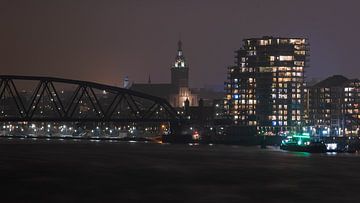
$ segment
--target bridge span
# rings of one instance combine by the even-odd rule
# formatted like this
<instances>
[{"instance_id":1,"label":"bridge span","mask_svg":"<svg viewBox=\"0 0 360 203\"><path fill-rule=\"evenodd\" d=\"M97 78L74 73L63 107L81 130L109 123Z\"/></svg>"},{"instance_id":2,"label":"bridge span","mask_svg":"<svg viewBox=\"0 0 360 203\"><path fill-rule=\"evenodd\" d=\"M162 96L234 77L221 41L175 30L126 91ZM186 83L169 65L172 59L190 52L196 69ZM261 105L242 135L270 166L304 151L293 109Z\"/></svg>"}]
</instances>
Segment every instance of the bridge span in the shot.
<instances>
[{"instance_id":1,"label":"bridge span","mask_svg":"<svg viewBox=\"0 0 360 203\"><path fill-rule=\"evenodd\" d=\"M91 82L50 77L6 75L0 75L0 122L115 122L119 123L138 122L177 122L179 119L176 112L166 100L161 98L127 89Z\"/></svg>"}]
</instances>

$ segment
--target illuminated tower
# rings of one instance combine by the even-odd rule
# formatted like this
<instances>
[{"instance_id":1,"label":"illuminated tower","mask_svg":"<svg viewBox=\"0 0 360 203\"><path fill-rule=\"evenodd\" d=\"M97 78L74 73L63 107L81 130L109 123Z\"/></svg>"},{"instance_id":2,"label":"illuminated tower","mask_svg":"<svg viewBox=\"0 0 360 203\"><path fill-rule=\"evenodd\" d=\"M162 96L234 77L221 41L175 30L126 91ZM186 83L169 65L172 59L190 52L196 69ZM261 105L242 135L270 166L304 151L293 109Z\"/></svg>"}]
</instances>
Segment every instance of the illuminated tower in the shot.
<instances>
[{"instance_id":1,"label":"illuminated tower","mask_svg":"<svg viewBox=\"0 0 360 203\"><path fill-rule=\"evenodd\" d=\"M124 79L123 84L123 88L128 89L129 89L130 85L129 79L127 75Z\"/></svg>"},{"instance_id":2,"label":"illuminated tower","mask_svg":"<svg viewBox=\"0 0 360 203\"><path fill-rule=\"evenodd\" d=\"M293 129L299 129L303 123L304 109L304 69L306 66L308 51L307 39L301 38L262 37L264 38L252 38L243 40L244 44L242 48L236 51L236 65L229 68L228 76L229 80L226 84L227 96L225 103L228 113L233 119L235 124L249 126L258 126L261 130L277 132Z\"/></svg>"},{"instance_id":3,"label":"illuminated tower","mask_svg":"<svg viewBox=\"0 0 360 203\"><path fill-rule=\"evenodd\" d=\"M188 87L189 70L188 65L183 54L182 47L182 43L179 39L178 45L177 56L176 54L175 62L171 69L171 84L176 87L180 88L181 87Z\"/></svg>"}]
</instances>

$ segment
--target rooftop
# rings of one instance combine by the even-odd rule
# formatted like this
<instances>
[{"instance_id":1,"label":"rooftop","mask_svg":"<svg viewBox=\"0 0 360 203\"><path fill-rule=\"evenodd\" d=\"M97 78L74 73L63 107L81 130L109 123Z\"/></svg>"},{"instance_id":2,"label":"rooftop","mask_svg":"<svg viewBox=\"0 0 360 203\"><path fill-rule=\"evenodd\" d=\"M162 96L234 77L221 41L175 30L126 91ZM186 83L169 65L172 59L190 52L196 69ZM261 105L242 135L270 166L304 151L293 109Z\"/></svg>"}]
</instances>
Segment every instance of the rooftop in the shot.
<instances>
[{"instance_id":1,"label":"rooftop","mask_svg":"<svg viewBox=\"0 0 360 203\"><path fill-rule=\"evenodd\" d=\"M312 86L315 87L334 87L341 86L343 85L349 81L349 79L344 76L340 75L334 75L332 76L327 78L319 82Z\"/></svg>"}]
</instances>

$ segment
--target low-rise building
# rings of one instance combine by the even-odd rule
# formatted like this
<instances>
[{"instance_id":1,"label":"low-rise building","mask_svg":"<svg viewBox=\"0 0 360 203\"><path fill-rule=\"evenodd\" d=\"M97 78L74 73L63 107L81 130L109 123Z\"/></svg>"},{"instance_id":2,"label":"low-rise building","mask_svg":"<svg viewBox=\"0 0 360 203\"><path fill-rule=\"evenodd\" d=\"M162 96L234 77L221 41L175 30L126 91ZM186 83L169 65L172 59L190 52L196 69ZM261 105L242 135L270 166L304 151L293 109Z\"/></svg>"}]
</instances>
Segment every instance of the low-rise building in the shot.
<instances>
[{"instance_id":1,"label":"low-rise building","mask_svg":"<svg viewBox=\"0 0 360 203\"><path fill-rule=\"evenodd\" d=\"M314 127L314 134L321 136L342 136L357 135L359 134L360 114L359 108L360 102L360 82L357 78L351 80L341 75L334 75L316 84L309 88L309 124Z\"/></svg>"}]
</instances>

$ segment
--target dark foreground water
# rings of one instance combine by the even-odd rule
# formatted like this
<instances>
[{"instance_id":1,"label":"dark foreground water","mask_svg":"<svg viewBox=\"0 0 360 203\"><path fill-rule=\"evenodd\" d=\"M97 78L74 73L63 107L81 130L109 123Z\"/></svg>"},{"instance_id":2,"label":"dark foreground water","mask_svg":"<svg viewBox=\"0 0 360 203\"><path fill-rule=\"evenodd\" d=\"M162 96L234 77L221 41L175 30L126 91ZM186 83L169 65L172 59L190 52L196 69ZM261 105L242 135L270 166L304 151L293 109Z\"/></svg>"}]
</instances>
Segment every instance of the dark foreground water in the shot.
<instances>
[{"instance_id":1,"label":"dark foreground water","mask_svg":"<svg viewBox=\"0 0 360 203\"><path fill-rule=\"evenodd\" d=\"M339 154L335 155L325 154L291 153L275 149L269 149L263 150L256 147L224 146L200 146L133 143L119 143L95 142L7 140L0 138L0 202L151 202L294 202L360 202L360 157L356 154Z\"/></svg>"}]
</instances>

